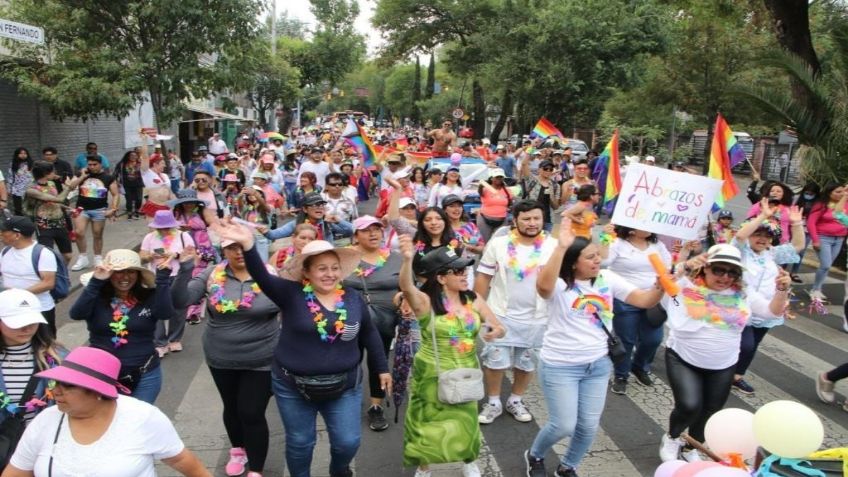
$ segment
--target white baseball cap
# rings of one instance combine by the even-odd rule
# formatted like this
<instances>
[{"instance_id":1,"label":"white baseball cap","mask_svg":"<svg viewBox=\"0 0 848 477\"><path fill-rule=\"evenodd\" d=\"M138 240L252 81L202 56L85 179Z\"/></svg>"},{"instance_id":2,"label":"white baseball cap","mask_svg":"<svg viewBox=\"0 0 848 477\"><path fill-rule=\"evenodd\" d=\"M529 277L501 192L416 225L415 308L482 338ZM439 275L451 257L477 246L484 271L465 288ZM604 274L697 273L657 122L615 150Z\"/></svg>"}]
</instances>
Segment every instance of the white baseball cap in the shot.
<instances>
[{"instance_id":1,"label":"white baseball cap","mask_svg":"<svg viewBox=\"0 0 848 477\"><path fill-rule=\"evenodd\" d=\"M417 204L414 199L413 199L409 197L401 197L399 201L399 206L398 204L399 209L402 209L411 205L417 207Z\"/></svg>"},{"instance_id":2,"label":"white baseball cap","mask_svg":"<svg viewBox=\"0 0 848 477\"><path fill-rule=\"evenodd\" d=\"M48 323L41 313L41 304L39 299L32 293L26 290L20 289L8 289L0 292L0 320L8 327L14 329L19 329L31 324L40 323Z\"/></svg>"}]
</instances>

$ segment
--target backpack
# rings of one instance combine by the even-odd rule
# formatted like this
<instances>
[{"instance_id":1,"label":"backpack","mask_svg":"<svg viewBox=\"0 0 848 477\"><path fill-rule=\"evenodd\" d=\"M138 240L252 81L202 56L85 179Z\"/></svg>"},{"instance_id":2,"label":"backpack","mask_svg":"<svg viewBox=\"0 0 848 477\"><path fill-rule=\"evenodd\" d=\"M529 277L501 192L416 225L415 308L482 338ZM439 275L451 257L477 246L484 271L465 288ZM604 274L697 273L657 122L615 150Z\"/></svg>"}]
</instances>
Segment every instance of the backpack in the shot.
<instances>
[{"instance_id":1,"label":"backpack","mask_svg":"<svg viewBox=\"0 0 848 477\"><path fill-rule=\"evenodd\" d=\"M39 243L35 243L31 257L33 269L40 279L41 275L38 269L38 264L42 250L46 250L53 254L57 264L57 268L54 286L50 291L50 295L57 303L68 296L70 294L71 284L69 271L63 257L56 252L53 248L48 248ZM0 258L6 255L11 247L6 245L0 253Z\"/></svg>"}]
</instances>

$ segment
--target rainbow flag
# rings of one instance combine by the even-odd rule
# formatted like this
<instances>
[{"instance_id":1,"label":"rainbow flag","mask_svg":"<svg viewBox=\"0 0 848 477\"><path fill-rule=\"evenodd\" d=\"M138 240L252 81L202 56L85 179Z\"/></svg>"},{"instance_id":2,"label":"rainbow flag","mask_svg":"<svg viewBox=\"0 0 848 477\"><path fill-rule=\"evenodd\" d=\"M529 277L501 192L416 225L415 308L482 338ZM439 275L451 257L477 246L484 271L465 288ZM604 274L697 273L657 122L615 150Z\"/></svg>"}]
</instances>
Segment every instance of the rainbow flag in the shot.
<instances>
[{"instance_id":1,"label":"rainbow flag","mask_svg":"<svg viewBox=\"0 0 848 477\"><path fill-rule=\"evenodd\" d=\"M377 155L373 145L368 137L366 132L357 124L353 120L349 119L347 125L343 133L346 142L356 148L360 153L363 166L367 168L373 166Z\"/></svg>"},{"instance_id":2,"label":"rainbow flag","mask_svg":"<svg viewBox=\"0 0 848 477\"><path fill-rule=\"evenodd\" d=\"M716 197L712 209L713 213L725 207L725 203L738 194L739 189L732 175L731 169L746 159L745 152L739 144L722 115L718 113L713 134L711 146L708 173L708 177L724 181L721 191Z\"/></svg>"},{"instance_id":3,"label":"rainbow flag","mask_svg":"<svg viewBox=\"0 0 848 477\"><path fill-rule=\"evenodd\" d=\"M619 143L619 133L617 128L611 139L599 157L593 171L593 178L598 186L603 201L603 205L608 214L612 215L616 199L621 191L622 183L620 168Z\"/></svg>"},{"instance_id":4,"label":"rainbow flag","mask_svg":"<svg viewBox=\"0 0 848 477\"><path fill-rule=\"evenodd\" d=\"M538 120L532 131L531 136L539 137L543 139L547 138L551 136L555 136L563 138L564 136L553 124L544 117L543 117Z\"/></svg>"}]
</instances>

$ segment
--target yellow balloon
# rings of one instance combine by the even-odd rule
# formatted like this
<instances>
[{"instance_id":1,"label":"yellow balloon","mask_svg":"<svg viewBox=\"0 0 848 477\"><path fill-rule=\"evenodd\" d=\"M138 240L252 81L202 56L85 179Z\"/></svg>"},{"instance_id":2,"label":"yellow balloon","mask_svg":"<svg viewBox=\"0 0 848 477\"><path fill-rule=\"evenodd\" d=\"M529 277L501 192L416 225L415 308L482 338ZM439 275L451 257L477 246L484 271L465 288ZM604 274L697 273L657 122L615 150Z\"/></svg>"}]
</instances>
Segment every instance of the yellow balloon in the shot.
<instances>
[{"instance_id":1,"label":"yellow balloon","mask_svg":"<svg viewBox=\"0 0 848 477\"><path fill-rule=\"evenodd\" d=\"M824 429L820 418L810 409L804 405L793 401L781 400L771 402L763 406L755 413L753 421L755 437L762 447L771 453L785 458L802 458L819 449L823 442L824 436Z\"/></svg>"}]
</instances>

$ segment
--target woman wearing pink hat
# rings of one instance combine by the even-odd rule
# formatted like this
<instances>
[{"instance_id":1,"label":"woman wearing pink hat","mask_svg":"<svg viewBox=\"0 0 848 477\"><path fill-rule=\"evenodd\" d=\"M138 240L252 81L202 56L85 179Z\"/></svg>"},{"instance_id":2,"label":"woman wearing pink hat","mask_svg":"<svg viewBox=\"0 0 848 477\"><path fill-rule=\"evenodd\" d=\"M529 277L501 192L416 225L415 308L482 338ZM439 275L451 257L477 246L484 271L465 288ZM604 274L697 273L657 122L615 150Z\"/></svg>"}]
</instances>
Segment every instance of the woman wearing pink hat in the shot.
<instances>
[{"instance_id":1,"label":"woman wearing pink hat","mask_svg":"<svg viewBox=\"0 0 848 477\"><path fill-rule=\"evenodd\" d=\"M80 347L71 352L60 366L36 374L41 378L55 381L53 392L57 405L46 409L33 420L25 431L9 464L3 472L3 477L28 477L85 475L95 477L141 476L152 477L156 475L154 465L156 460L160 460L183 475L193 477L212 477L201 461L184 445L169 419L158 408L139 400L118 394L118 389L124 388L117 380L122 366L119 360L106 351L89 347Z\"/></svg>"}]
</instances>

